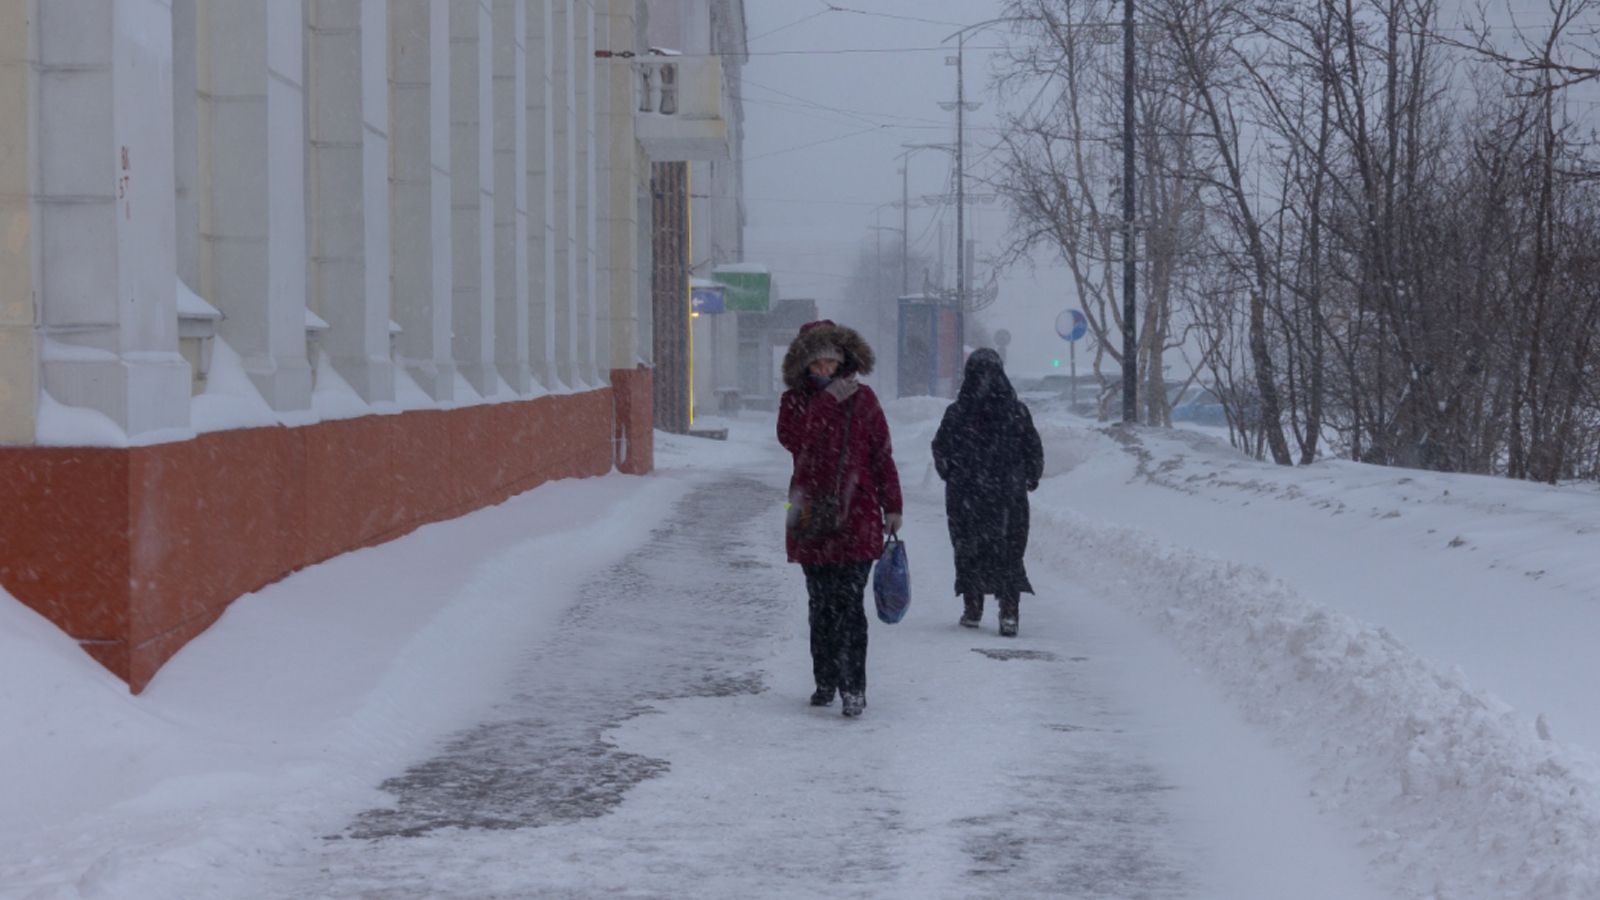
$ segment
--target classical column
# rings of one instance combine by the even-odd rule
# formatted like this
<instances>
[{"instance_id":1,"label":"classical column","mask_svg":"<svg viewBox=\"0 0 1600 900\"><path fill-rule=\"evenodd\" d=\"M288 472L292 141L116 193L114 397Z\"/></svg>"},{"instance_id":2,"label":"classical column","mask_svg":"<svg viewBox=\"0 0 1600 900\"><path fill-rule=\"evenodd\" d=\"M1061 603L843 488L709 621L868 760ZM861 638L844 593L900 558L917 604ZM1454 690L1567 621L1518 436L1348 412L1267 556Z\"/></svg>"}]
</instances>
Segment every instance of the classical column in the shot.
<instances>
[{"instance_id":1,"label":"classical column","mask_svg":"<svg viewBox=\"0 0 1600 900\"><path fill-rule=\"evenodd\" d=\"M554 312L554 357L557 380L569 388L577 382L574 256L576 237L575 157L576 153L574 77L573 0L551 0L552 96L552 136L554 151L549 172L554 208L554 276L552 280Z\"/></svg>"},{"instance_id":2,"label":"classical column","mask_svg":"<svg viewBox=\"0 0 1600 900\"><path fill-rule=\"evenodd\" d=\"M458 369L477 392L487 397L498 393L498 375L494 366L494 329L495 325L493 159L492 11L487 0L451 0L451 152L452 244L454 355Z\"/></svg>"},{"instance_id":3,"label":"classical column","mask_svg":"<svg viewBox=\"0 0 1600 900\"><path fill-rule=\"evenodd\" d=\"M174 119L176 266L178 278L195 291L200 287L199 186L199 135L200 119L198 81L199 46L197 0L171 0L173 28L173 99Z\"/></svg>"},{"instance_id":4,"label":"classical column","mask_svg":"<svg viewBox=\"0 0 1600 900\"><path fill-rule=\"evenodd\" d=\"M400 325L399 350L402 365L425 392L436 400L453 400L455 369L452 357L451 138L450 109L450 0L389 0L389 52L390 242L390 266L395 321Z\"/></svg>"},{"instance_id":5,"label":"classical column","mask_svg":"<svg viewBox=\"0 0 1600 900\"><path fill-rule=\"evenodd\" d=\"M518 393L527 394L533 385L529 353L529 295L527 173L527 97L526 0L493 0L493 111L494 159L493 166L495 294L495 361L501 377Z\"/></svg>"},{"instance_id":6,"label":"classical column","mask_svg":"<svg viewBox=\"0 0 1600 900\"><path fill-rule=\"evenodd\" d=\"M596 0L590 3L594 49L590 75L593 130L591 177L593 188L591 243L593 260L594 362L598 379L605 384L610 384L611 300L611 282L612 208L611 111L612 107L611 78L612 25L611 0ZM631 49L628 44L620 49Z\"/></svg>"},{"instance_id":7,"label":"classical column","mask_svg":"<svg viewBox=\"0 0 1600 900\"><path fill-rule=\"evenodd\" d=\"M361 311L360 361L352 359L343 371L348 381L352 370L359 371L363 383L362 396L369 402L392 401L395 397L394 346L391 281L389 188L388 35L387 0L361 0L360 13L362 101L360 114L363 172L362 197L365 214L365 289Z\"/></svg>"},{"instance_id":8,"label":"classical column","mask_svg":"<svg viewBox=\"0 0 1600 900\"><path fill-rule=\"evenodd\" d=\"M177 352L172 52L170 26L154 30L133 29L128 23L143 20L170 22L170 7L159 0L92 0L75 4L41 3L33 9L37 53L33 181L37 273L34 282L41 337L42 388L60 403L94 409L112 418L131 436L189 424L188 365ZM29 224L11 221L5 243L19 246L30 239Z\"/></svg>"},{"instance_id":9,"label":"classical column","mask_svg":"<svg viewBox=\"0 0 1600 900\"><path fill-rule=\"evenodd\" d=\"M647 268L647 260L642 251L647 248L648 214L641 215L641 204L647 203L648 167L634 138L634 117L638 102L638 84L631 58L613 56L597 64L608 70L606 103L604 113L606 127L604 180L608 196L605 225L607 244L605 260L609 290L609 368L629 371L648 358L640 352L640 302L648 303L648 280L640 277ZM610 0L609 39L612 53L636 49L637 29L632 0Z\"/></svg>"},{"instance_id":10,"label":"classical column","mask_svg":"<svg viewBox=\"0 0 1600 900\"><path fill-rule=\"evenodd\" d=\"M306 81L308 112L308 218L309 238L308 305L329 324L324 346L336 371L368 402L390 401L394 398L389 328L388 252L387 17L383 0L306 0Z\"/></svg>"},{"instance_id":11,"label":"classical column","mask_svg":"<svg viewBox=\"0 0 1600 900\"><path fill-rule=\"evenodd\" d=\"M280 410L309 409L312 377L306 346L306 262L304 90L302 84L303 21L300 4L271 0L199 0L199 179L200 293L225 314L218 333L242 356L247 373L272 408Z\"/></svg>"},{"instance_id":12,"label":"classical column","mask_svg":"<svg viewBox=\"0 0 1600 900\"><path fill-rule=\"evenodd\" d=\"M547 389L555 384L555 289L554 188L551 168L554 161L552 7L557 0L527 0L527 116L527 208L529 213L528 254L530 281L530 307L529 328L530 362L535 378Z\"/></svg>"},{"instance_id":13,"label":"classical column","mask_svg":"<svg viewBox=\"0 0 1600 900\"><path fill-rule=\"evenodd\" d=\"M598 385L600 380L595 357L598 304L595 292L595 216L596 178L594 87L594 18L592 0L574 0L572 11L573 17L574 50L572 72L574 91L574 251L575 377L580 384Z\"/></svg>"},{"instance_id":14,"label":"classical column","mask_svg":"<svg viewBox=\"0 0 1600 900\"><path fill-rule=\"evenodd\" d=\"M37 61L30 49L30 22L37 20L36 0L0 4L0 444L31 443L35 437L38 349L35 331L35 276L36 268L32 173L36 135L35 101L38 82L35 72Z\"/></svg>"}]
</instances>

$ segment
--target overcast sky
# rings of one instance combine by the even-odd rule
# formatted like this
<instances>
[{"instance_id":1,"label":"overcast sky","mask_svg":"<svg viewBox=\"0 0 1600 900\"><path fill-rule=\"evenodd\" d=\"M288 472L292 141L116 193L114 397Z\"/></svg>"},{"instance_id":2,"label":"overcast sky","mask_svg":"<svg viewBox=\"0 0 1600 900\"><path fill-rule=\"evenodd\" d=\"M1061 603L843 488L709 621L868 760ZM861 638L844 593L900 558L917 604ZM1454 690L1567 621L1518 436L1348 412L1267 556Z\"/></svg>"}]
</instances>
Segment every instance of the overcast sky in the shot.
<instances>
[{"instance_id":1,"label":"overcast sky","mask_svg":"<svg viewBox=\"0 0 1600 900\"><path fill-rule=\"evenodd\" d=\"M856 316L842 290L859 249L880 235L889 247L898 235L872 227L900 228L901 179L896 168L905 143L954 142L954 116L937 105L955 99L957 69L945 62L956 44L949 40L958 29L1001 16L1002 0L745 0L750 58L745 70L746 259L770 265L784 297L816 297L824 314L848 323ZM1077 305L1069 279L1046 258L1037 269L1017 268L1001 278L999 300L978 316L989 329L1006 328L1012 336L1007 368L1014 373L1043 374L1059 358L1061 373L1068 367L1067 346L1053 330L1057 314ZM984 105L968 116L968 187L991 171L996 102L989 89L991 52L1007 38L1002 25L970 32L965 57L967 99ZM949 205L911 209L909 225L914 250L937 256L942 220L949 264L953 271L954 213ZM913 200L950 191L952 166L948 153L924 149L910 158L909 195ZM1003 204L969 204L968 235L977 238L979 256L996 251L1007 223ZM1535 29L1550 17L1544 0L1487 0L1498 34L1507 35L1508 8L1517 9L1516 20ZM1594 115L1600 85L1574 93L1574 113ZM1078 345L1079 371L1087 372L1090 344L1086 339ZM920 275L912 273L913 291L920 287Z\"/></svg>"},{"instance_id":2,"label":"overcast sky","mask_svg":"<svg viewBox=\"0 0 1600 900\"><path fill-rule=\"evenodd\" d=\"M853 312L841 291L860 246L892 246L898 235L872 226L901 227L899 157L907 143L949 143L955 140L955 116L938 105L956 98L956 67L945 62L955 51L955 41L944 42L960 28L1000 16L1000 0L745 0L751 59L745 69L746 258L772 266L783 296L818 298L823 314L849 322ZM1067 284L1058 274L1018 271L1003 280L999 300L983 316L991 328L1006 327L1012 334L1012 369L1043 370L1057 357L1067 367L1066 344L1053 334L1054 317L1072 303ZM921 205L920 198L948 193L952 169L949 153L924 149L911 156L908 183L913 205L908 222L914 249L936 257L943 222L947 261L954 267L954 210ZM973 181L989 169L995 106L988 90L990 49L1000 44L1003 32L978 30L968 38L964 61L968 100L984 104L967 118L969 191L983 192ZM971 203L968 209L967 235L977 238L979 256L995 250L1007 222L1001 204ZM912 273L913 291L920 285L920 274Z\"/></svg>"}]
</instances>

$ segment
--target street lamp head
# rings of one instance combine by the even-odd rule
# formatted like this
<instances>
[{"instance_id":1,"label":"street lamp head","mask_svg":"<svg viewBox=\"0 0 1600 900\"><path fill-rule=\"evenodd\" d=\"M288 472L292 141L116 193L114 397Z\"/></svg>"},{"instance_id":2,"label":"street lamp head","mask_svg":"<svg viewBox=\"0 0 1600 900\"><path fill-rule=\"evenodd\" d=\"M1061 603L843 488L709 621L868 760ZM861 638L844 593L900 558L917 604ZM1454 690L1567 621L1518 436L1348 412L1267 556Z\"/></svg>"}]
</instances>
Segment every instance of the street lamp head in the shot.
<instances>
[{"instance_id":1,"label":"street lamp head","mask_svg":"<svg viewBox=\"0 0 1600 900\"><path fill-rule=\"evenodd\" d=\"M1033 20L1025 17L1010 16L1008 17L1000 17L982 21L966 26L946 37L940 43L945 43L958 38L963 38L967 33L998 24L1016 22L1028 22ZM956 63L946 63L952 65Z\"/></svg>"}]
</instances>

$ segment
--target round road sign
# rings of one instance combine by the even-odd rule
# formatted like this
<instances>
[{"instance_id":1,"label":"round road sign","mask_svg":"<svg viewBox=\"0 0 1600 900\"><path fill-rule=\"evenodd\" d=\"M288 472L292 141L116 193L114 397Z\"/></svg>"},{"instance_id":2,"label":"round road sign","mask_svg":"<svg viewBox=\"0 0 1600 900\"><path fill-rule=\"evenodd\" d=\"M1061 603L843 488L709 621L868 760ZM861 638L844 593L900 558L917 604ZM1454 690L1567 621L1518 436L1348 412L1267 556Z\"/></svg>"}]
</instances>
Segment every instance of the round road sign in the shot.
<instances>
[{"instance_id":1,"label":"round road sign","mask_svg":"<svg viewBox=\"0 0 1600 900\"><path fill-rule=\"evenodd\" d=\"M1088 325L1087 319L1080 311L1068 309L1062 312L1056 319L1056 332L1064 339L1070 342L1078 341L1086 334Z\"/></svg>"}]
</instances>

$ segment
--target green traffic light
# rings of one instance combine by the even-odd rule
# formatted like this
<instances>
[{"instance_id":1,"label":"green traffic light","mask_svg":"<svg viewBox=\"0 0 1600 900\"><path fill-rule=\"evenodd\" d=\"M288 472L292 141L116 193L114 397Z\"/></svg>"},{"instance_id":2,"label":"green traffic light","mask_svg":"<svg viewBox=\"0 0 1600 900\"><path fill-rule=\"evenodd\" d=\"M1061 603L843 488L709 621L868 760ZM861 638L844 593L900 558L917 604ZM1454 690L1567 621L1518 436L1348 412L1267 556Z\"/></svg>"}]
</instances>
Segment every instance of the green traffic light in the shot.
<instances>
[{"instance_id":1,"label":"green traffic light","mask_svg":"<svg viewBox=\"0 0 1600 900\"><path fill-rule=\"evenodd\" d=\"M1060 360L1058 359L1054 359L1052 365L1053 363L1053 367L1059 367L1060 365Z\"/></svg>"}]
</instances>

